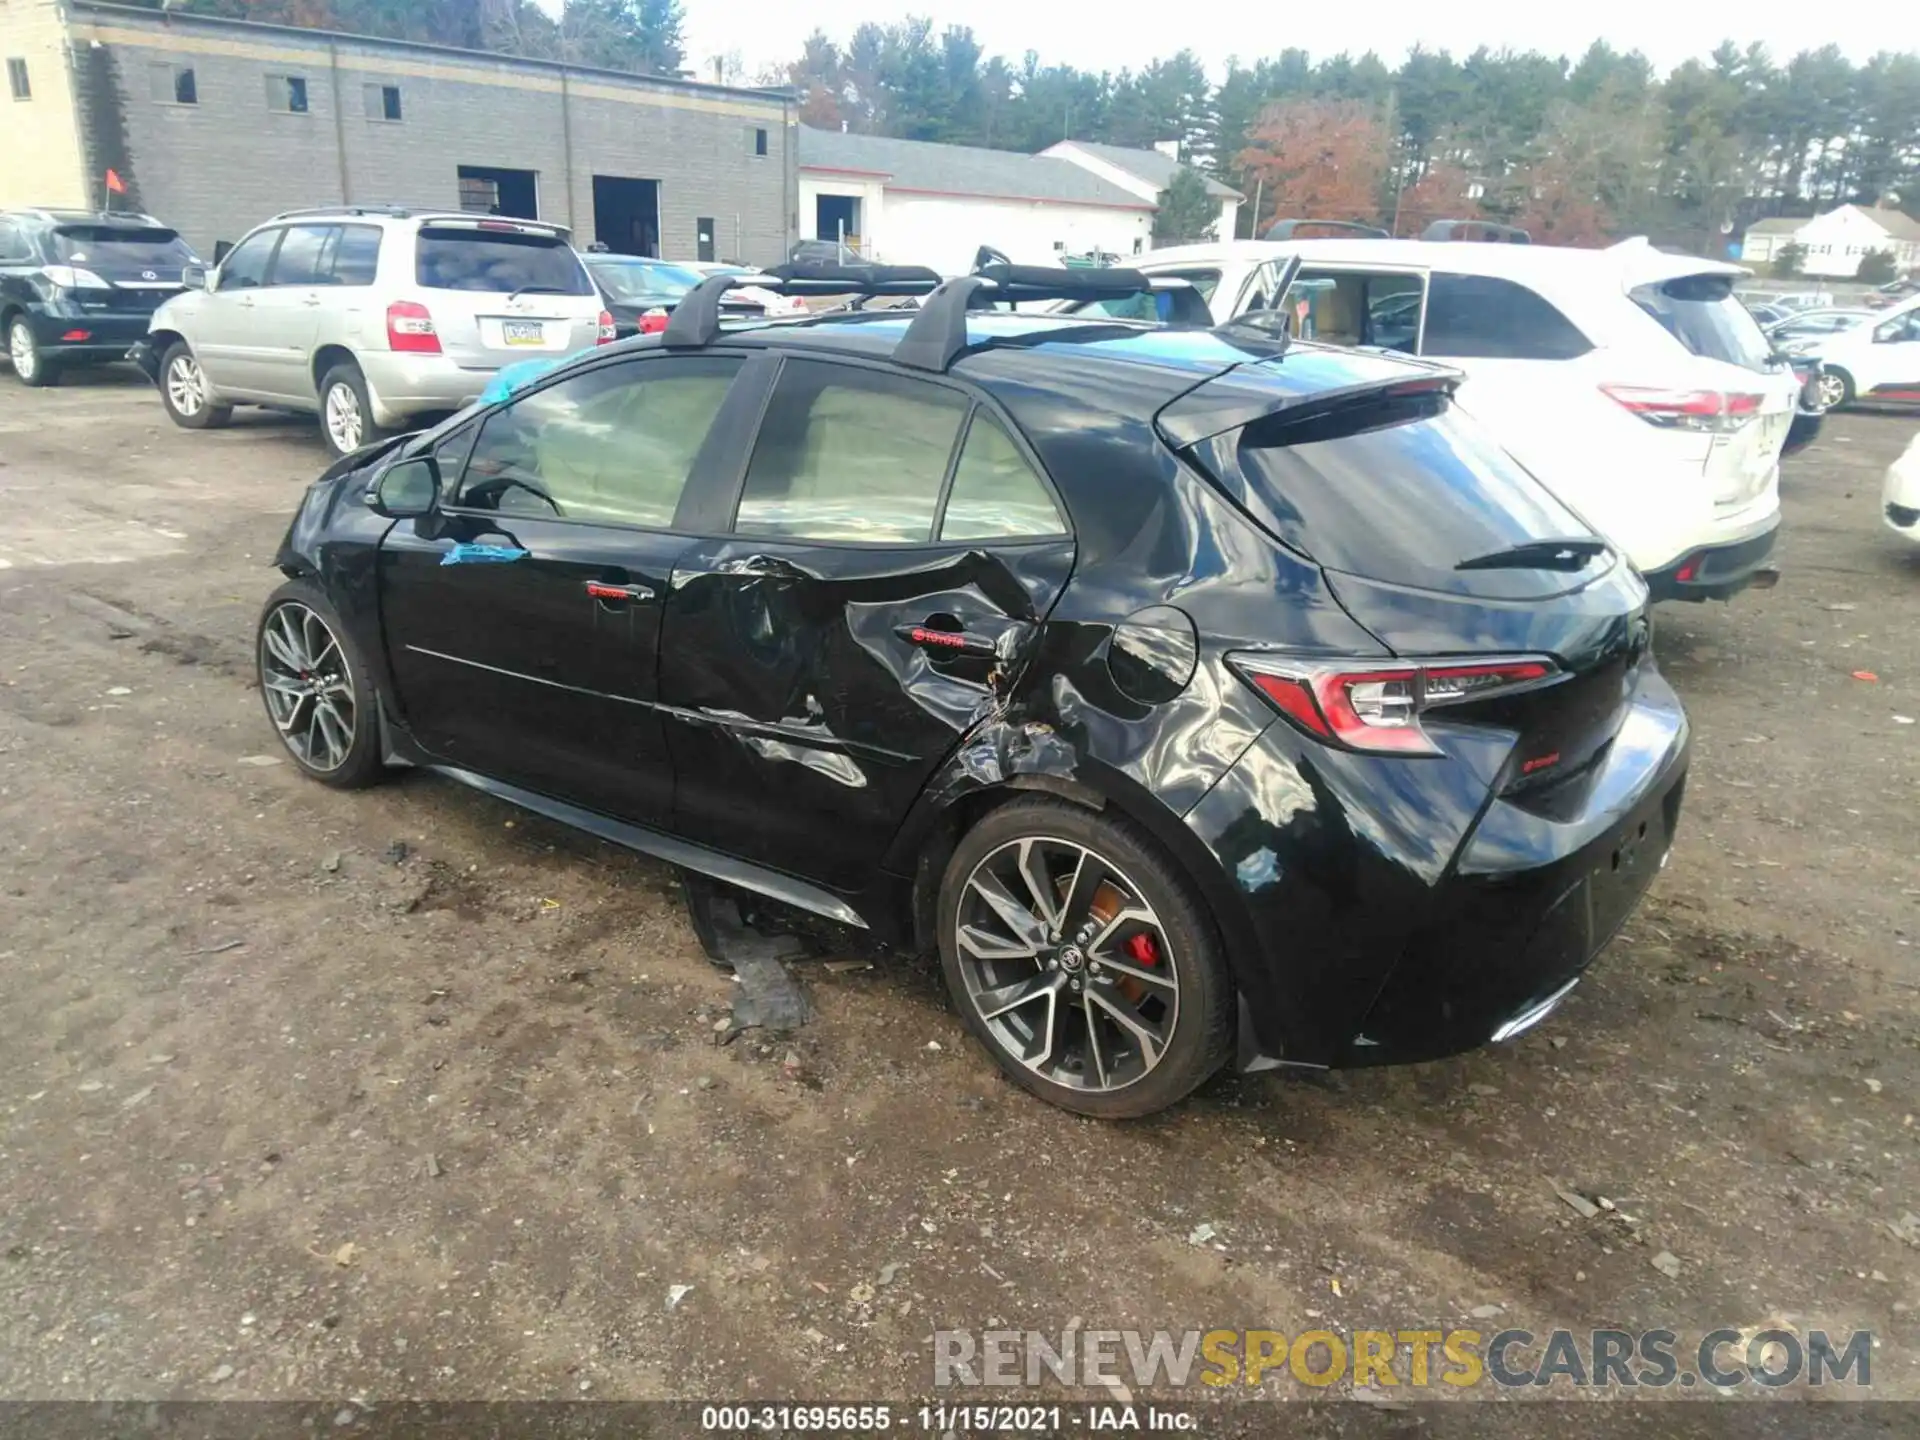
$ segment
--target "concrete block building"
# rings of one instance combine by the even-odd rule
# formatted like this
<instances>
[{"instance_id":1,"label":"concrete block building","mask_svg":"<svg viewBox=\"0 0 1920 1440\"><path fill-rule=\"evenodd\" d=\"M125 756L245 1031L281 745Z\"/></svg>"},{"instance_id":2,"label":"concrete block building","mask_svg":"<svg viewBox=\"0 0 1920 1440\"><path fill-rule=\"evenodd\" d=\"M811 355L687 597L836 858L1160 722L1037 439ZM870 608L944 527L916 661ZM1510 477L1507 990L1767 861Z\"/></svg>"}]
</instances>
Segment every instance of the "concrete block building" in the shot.
<instances>
[{"instance_id":1,"label":"concrete block building","mask_svg":"<svg viewBox=\"0 0 1920 1440\"><path fill-rule=\"evenodd\" d=\"M772 265L784 257L796 231L798 109L784 93L628 74L442 47L69 0L0 0L0 56L8 87L0 93L0 205L101 206L109 168L128 186L113 205L152 213L177 228L204 254L281 210L344 203L412 203L536 218L568 226L581 246L596 240L630 253Z\"/></svg>"}]
</instances>

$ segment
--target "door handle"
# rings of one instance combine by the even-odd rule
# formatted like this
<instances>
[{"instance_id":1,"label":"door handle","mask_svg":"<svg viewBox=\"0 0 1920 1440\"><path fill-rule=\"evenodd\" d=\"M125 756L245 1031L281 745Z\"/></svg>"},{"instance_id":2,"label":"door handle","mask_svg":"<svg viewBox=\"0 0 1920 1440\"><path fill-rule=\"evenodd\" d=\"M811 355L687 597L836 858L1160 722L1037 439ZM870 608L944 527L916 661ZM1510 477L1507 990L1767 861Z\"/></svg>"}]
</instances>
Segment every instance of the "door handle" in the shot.
<instances>
[{"instance_id":1,"label":"door handle","mask_svg":"<svg viewBox=\"0 0 1920 1440\"><path fill-rule=\"evenodd\" d=\"M588 581L585 585L586 593L597 600L611 602L645 601L654 598L655 592L649 587L636 584L616 584L598 581Z\"/></svg>"},{"instance_id":2,"label":"door handle","mask_svg":"<svg viewBox=\"0 0 1920 1440\"><path fill-rule=\"evenodd\" d=\"M312 295L303 298L302 303L305 306L311 308L317 308L321 306L323 302L317 295Z\"/></svg>"},{"instance_id":3,"label":"door handle","mask_svg":"<svg viewBox=\"0 0 1920 1440\"><path fill-rule=\"evenodd\" d=\"M972 632L938 628L926 622L918 624L902 625L895 628L896 636L910 644L938 655L953 657L996 658L998 651L990 639Z\"/></svg>"}]
</instances>

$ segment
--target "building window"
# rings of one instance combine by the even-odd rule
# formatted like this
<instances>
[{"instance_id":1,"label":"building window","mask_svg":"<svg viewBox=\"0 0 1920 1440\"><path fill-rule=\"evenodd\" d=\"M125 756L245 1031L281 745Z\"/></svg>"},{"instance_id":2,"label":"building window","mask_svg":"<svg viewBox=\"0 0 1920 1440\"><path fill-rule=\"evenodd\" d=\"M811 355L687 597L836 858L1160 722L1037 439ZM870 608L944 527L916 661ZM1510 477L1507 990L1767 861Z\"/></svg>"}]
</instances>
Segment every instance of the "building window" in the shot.
<instances>
[{"instance_id":1,"label":"building window","mask_svg":"<svg viewBox=\"0 0 1920 1440\"><path fill-rule=\"evenodd\" d=\"M27 63L24 58L9 58L6 63L11 94L14 100L26 100L31 98L30 84Z\"/></svg>"},{"instance_id":2,"label":"building window","mask_svg":"<svg viewBox=\"0 0 1920 1440\"><path fill-rule=\"evenodd\" d=\"M753 127L748 134L751 147L750 153L757 157L765 157L768 153L768 132L766 128L760 127Z\"/></svg>"},{"instance_id":3,"label":"building window","mask_svg":"<svg viewBox=\"0 0 1920 1440\"><path fill-rule=\"evenodd\" d=\"M457 180L460 208L464 212L486 214L499 214L499 183L493 179L461 174Z\"/></svg>"},{"instance_id":4,"label":"building window","mask_svg":"<svg viewBox=\"0 0 1920 1440\"><path fill-rule=\"evenodd\" d=\"M271 74L265 77L268 104L270 109L284 113L305 114L309 111L307 85L305 77Z\"/></svg>"},{"instance_id":5,"label":"building window","mask_svg":"<svg viewBox=\"0 0 1920 1440\"><path fill-rule=\"evenodd\" d=\"M159 104L197 105L197 89L195 73L191 67L159 62L151 67L151 98Z\"/></svg>"},{"instance_id":6,"label":"building window","mask_svg":"<svg viewBox=\"0 0 1920 1440\"><path fill-rule=\"evenodd\" d=\"M399 122L402 118L401 92L397 85L369 84L364 87L365 114L368 119L392 122Z\"/></svg>"}]
</instances>

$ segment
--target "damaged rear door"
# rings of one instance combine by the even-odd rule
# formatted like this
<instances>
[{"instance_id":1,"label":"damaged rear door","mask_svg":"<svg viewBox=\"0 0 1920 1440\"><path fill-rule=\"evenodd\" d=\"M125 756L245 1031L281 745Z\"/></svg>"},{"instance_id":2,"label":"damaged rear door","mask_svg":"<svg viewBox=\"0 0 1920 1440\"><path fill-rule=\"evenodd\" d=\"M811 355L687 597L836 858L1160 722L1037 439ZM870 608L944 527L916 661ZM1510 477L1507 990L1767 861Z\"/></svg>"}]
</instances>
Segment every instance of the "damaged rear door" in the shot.
<instances>
[{"instance_id":1,"label":"damaged rear door","mask_svg":"<svg viewBox=\"0 0 1920 1440\"><path fill-rule=\"evenodd\" d=\"M1074 549L1062 508L1015 430L992 407L959 385L846 362L807 358L783 361L740 485L731 534L696 544L677 562L664 620L660 688L676 780L675 829L692 840L842 889L861 888L935 767L1012 686L1071 571Z\"/></svg>"}]
</instances>

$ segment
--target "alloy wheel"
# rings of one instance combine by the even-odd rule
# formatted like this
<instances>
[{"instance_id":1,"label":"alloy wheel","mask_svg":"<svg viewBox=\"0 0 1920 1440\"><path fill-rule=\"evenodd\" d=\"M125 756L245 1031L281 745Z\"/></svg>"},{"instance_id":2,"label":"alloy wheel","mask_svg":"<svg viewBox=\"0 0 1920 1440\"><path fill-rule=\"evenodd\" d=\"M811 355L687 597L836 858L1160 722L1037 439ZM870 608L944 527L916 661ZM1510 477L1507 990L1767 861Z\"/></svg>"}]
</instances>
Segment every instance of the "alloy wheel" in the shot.
<instances>
[{"instance_id":1,"label":"alloy wheel","mask_svg":"<svg viewBox=\"0 0 1920 1440\"><path fill-rule=\"evenodd\" d=\"M359 448L363 431L363 422L359 399L352 386L338 381L328 389L324 407L324 421L328 435L337 450L344 454Z\"/></svg>"},{"instance_id":2,"label":"alloy wheel","mask_svg":"<svg viewBox=\"0 0 1920 1440\"><path fill-rule=\"evenodd\" d=\"M1176 960L1165 929L1141 891L1110 860L1076 841L1028 836L994 849L972 870L961 893L954 936L961 974L975 1013L1009 1055L1048 1082L1076 1089L1112 1092L1136 1083L1158 1066L1175 1031L1180 996Z\"/></svg>"},{"instance_id":3,"label":"alloy wheel","mask_svg":"<svg viewBox=\"0 0 1920 1440\"><path fill-rule=\"evenodd\" d=\"M1846 395L1846 380L1841 376L1832 372L1822 373L1818 383L1818 396L1823 409L1830 409L1844 402Z\"/></svg>"},{"instance_id":4,"label":"alloy wheel","mask_svg":"<svg viewBox=\"0 0 1920 1440\"><path fill-rule=\"evenodd\" d=\"M178 414L189 418L197 416L206 404L206 389L204 377L195 359L189 354L180 354L173 359L167 368L166 381L169 400Z\"/></svg>"},{"instance_id":5,"label":"alloy wheel","mask_svg":"<svg viewBox=\"0 0 1920 1440\"><path fill-rule=\"evenodd\" d=\"M16 320L9 330L9 356L17 376L24 381L35 379L39 368L39 355L30 330L24 321Z\"/></svg>"},{"instance_id":6,"label":"alloy wheel","mask_svg":"<svg viewBox=\"0 0 1920 1440\"><path fill-rule=\"evenodd\" d=\"M345 761L354 741L358 710L350 670L338 638L318 613L297 601L287 601L274 610L260 630L259 674L268 710L289 750L310 769L323 772L335 770Z\"/></svg>"}]
</instances>

